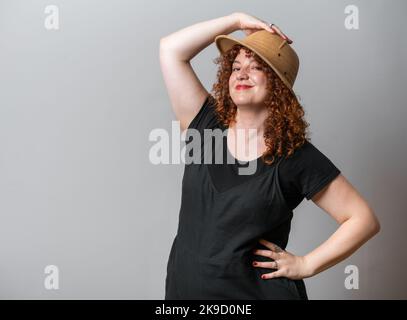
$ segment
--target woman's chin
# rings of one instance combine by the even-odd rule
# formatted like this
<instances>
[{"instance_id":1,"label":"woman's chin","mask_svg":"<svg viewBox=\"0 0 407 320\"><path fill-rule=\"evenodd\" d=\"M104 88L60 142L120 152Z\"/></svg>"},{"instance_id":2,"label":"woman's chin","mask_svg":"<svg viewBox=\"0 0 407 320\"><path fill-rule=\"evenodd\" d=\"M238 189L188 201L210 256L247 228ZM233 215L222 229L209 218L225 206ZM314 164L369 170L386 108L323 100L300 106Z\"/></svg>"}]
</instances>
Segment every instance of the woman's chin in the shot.
<instances>
[{"instance_id":1,"label":"woman's chin","mask_svg":"<svg viewBox=\"0 0 407 320\"><path fill-rule=\"evenodd\" d=\"M248 104L252 103L252 100L250 96L249 98L249 95L243 93L243 94L238 93L233 97L232 98L236 105L237 104Z\"/></svg>"},{"instance_id":2,"label":"woman's chin","mask_svg":"<svg viewBox=\"0 0 407 320\"><path fill-rule=\"evenodd\" d=\"M257 102L252 99L250 99L242 97L237 97L233 99L233 100L236 106L240 106L244 107L249 106L254 106L258 104Z\"/></svg>"}]
</instances>

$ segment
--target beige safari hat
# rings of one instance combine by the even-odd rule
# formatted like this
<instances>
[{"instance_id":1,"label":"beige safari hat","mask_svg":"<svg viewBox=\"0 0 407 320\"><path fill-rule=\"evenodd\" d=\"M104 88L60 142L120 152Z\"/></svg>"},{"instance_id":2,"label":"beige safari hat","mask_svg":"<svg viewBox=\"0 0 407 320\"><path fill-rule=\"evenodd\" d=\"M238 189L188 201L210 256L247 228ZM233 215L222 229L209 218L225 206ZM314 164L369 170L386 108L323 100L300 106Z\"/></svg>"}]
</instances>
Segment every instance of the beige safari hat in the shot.
<instances>
[{"instance_id":1,"label":"beige safari hat","mask_svg":"<svg viewBox=\"0 0 407 320\"><path fill-rule=\"evenodd\" d=\"M291 91L295 95L293 87L299 68L299 59L296 53L286 40L279 35L266 30L261 30L253 33L240 40L227 35L220 35L215 38L215 43L218 49L222 53L224 53L230 49L236 44L242 45L253 51L255 53L273 69L283 82Z\"/></svg>"}]
</instances>

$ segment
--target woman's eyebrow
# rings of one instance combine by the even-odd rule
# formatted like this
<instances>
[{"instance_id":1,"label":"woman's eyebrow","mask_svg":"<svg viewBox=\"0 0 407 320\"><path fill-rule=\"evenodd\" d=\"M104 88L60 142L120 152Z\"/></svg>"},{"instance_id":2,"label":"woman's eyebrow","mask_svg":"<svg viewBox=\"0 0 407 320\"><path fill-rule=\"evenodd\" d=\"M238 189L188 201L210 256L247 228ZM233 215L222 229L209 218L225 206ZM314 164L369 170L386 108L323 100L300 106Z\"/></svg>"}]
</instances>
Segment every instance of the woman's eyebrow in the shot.
<instances>
[{"instance_id":1,"label":"woman's eyebrow","mask_svg":"<svg viewBox=\"0 0 407 320\"><path fill-rule=\"evenodd\" d=\"M240 61L236 60L234 60L233 63L239 63L240 65ZM257 61L253 58L249 60L251 61L249 62L252 62Z\"/></svg>"}]
</instances>

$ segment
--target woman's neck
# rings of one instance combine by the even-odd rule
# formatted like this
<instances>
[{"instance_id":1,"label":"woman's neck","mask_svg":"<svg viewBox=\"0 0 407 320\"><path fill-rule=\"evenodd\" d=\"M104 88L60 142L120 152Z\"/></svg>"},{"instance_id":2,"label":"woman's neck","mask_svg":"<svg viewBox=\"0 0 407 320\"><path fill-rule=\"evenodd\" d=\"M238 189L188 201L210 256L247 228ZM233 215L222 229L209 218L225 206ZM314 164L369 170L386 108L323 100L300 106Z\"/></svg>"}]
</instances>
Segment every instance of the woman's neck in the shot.
<instances>
[{"instance_id":1,"label":"woman's neck","mask_svg":"<svg viewBox=\"0 0 407 320\"><path fill-rule=\"evenodd\" d=\"M259 137L263 136L264 130L264 122L268 116L266 107L261 109L251 108L244 108L246 107L239 108L238 106L236 114L235 119L229 127L234 130L241 129L245 131L245 132L249 129L256 129L257 134Z\"/></svg>"}]
</instances>

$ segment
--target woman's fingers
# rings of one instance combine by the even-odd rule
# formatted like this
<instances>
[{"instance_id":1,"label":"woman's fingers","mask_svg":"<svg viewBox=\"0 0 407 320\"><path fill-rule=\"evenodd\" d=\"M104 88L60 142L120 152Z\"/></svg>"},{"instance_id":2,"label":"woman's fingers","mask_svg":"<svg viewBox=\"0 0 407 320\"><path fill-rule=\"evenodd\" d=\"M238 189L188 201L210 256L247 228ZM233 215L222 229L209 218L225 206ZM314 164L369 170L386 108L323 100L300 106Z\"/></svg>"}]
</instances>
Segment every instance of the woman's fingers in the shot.
<instances>
[{"instance_id":1,"label":"woman's fingers","mask_svg":"<svg viewBox=\"0 0 407 320\"><path fill-rule=\"evenodd\" d=\"M243 30L244 32L247 36L257 31L260 31L257 29L245 29Z\"/></svg>"},{"instance_id":2,"label":"woman's fingers","mask_svg":"<svg viewBox=\"0 0 407 320\"><path fill-rule=\"evenodd\" d=\"M284 38L286 38L286 37L283 32L278 28L280 27L277 27L274 23L272 26L272 29L276 30L277 33Z\"/></svg>"},{"instance_id":3,"label":"woman's fingers","mask_svg":"<svg viewBox=\"0 0 407 320\"><path fill-rule=\"evenodd\" d=\"M240 27L239 29L244 31L245 34L248 35L259 30L264 29L272 33L276 33L280 35L283 39L287 40L288 44L294 42L286 36L280 29L280 28L275 25L271 26L270 24L265 21L253 16L243 13L236 13L235 16L238 19Z\"/></svg>"},{"instance_id":4,"label":"woman's fingers","mask_svg":"<svg viewBox=\"0 0 407 320\"><path fill-rule=\"evenodd\" d=\"M286 39L289 44L293 43L293 41L287 37L286 38Z\"/></svg>"},{"instance_id":5,"label":"woman's fingers","mask_svg":"<svg viewBox=\"0 0 407 320\"><path fill-rule=\"evenodd\" d=\"M259 242L271 250L275 252L284 252L284 250L277 245L271 242L264 239L259 239Z\"/></svg>"},{"instance_id":6,"label":"woman's fingers","mask_svg":"<svg viewBox=\"0 0 407 320\"><path fill-rule=\"evenodd\" d=\"M276 33L276 31L269 25L271 24L269 24L264 21L262 21L262 28L263 28L268 31L272 33Z\"/></svg>"},{"instance_id":7,"label":"woman's fingers","mask_svg":"<svg viewBox=\"0 0 407 320\"><path fill-rule=\"evenodd\" d=\"M259 30L263 29L275 34L278 34L289 43L289 44L293 42L293 41L286 36L280 29L280 28L275 25L271 25L265 21L259 19L259 18L245 14L241 13L238 13L237 16L239 20L240 27L241 31L242 29L246 35L249 35Z\"/></svg>"},{"instance_id":8,"label":"woman's fingers","mask_svg":"<svg viewBox=\"0 0 407 320\"><path fill-rule=\"evenodd\" d=\"M240 27L239 29L242 30L248 35L254 32L264 29L272 33L276 33L276 31L271 28L269 24L265 21L262 20L257 17L253 16L243 13L235 13L235 17L238 19Z\"/></svg>"},{"instance_id":9,"label":"woman's fingers","mask_svg":"<svg viewBox=\"0 0 407 320\"><path fill-rule=\"evenodd\" d=\"M270 25L264 22L262 22L259 24L252 28L248 28L243 30L247 36L262 29L264 29L272 33L276 33L276 31L270 27Z\"/></svg>"},{"instance_id":10,"label":"woman's fingers","mask_svg":"<svg viewBox=\"0 0 407 320\"><path fill-rule=\"evenodd\" d=\"M285 275L284 271L281 270L281 263L285 263L286 253L288 253L277 245L264 239L261 239L258 241L271 250L254 249L253 254L263 256L271 259L274 261L253 261L252 263L254 267L266 268L273 269L277 269L274 272L262 275L262 279L268 279L276 277L280 277Z\"/></svg>"},{"instance_id":11,"label":"woman's fingers","mask_svg":"<svg viewBox=\"0 0 407 320\"><path fill-rule=\"evenodd\" d=\"M252 263L254 267L266 268L273 269L278 269L278 264L274 261L267 262L257 261L253 261L253 263Z\"/></svg>"},{"instance_id":12,"label":"woman's fingers","mask_svg":"<svg viewBox=\"0 0 407 320\"><path fill-rule=\"evenodd\" d=\"M278 254L278 253L268 250L267 250L258 249L253 252L256 255L258 255L270 258L274 260L280 257Z\"/></svg>"},{"instance_id":13,"label":"woman's fingers","mask_svg":"<svg viewBox=\"0 0 407 320\"><path fill-rule=\"evenodd\" d=\"M270 279L278 277L284 277L285 275L284 271L282 271L281 269L270 273L262 274L261 278L264 279Z\"/></svg>"},{"instance_id":14,"label":"woman's fingers","mask_svg":"<svg viewBox=\"0 0 407 320\"><path fill-rule=\"evenodd\" d=\"M288 43L292 43L293 41L286 36L275 24L274 26L273 24L272 29L275 29L278 34L284 39L287 40Z\"/></svg>"}]
</instances>

